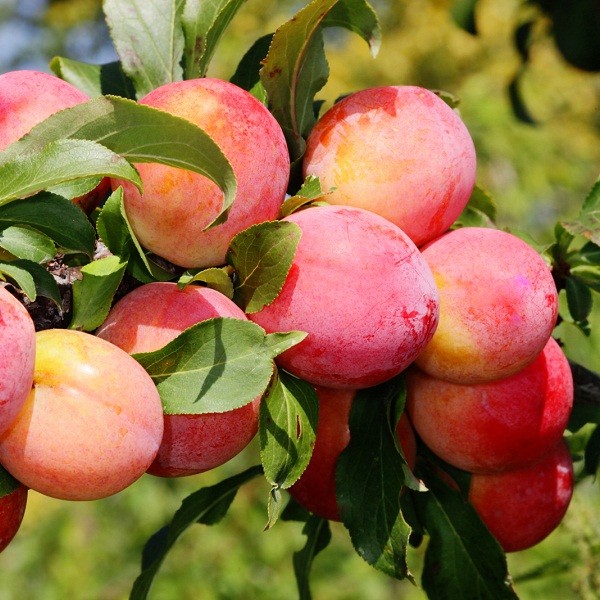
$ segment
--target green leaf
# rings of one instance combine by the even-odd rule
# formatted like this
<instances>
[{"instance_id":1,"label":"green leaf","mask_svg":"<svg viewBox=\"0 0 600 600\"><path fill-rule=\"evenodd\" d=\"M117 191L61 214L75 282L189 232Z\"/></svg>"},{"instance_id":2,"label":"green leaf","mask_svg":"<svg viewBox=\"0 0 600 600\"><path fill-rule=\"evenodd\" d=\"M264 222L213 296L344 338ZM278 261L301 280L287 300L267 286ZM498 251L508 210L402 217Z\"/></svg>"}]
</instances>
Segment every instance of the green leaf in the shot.
<instances>
[{"instance_id":1,"label":"green leaf","mask_svg":"<svg viewBox=\"0 0 600 600\"><path fill-rule=\"evenodd\" d=\"M396 449L395 436L390 427L390 406L403 392L403 378L395 378L385 384L358 392L351 407L349 420L350 442L338 459L336 470L336 495L342 521L349 531L352 544L359 555L368 563L392 577L413 579L406 562L406 554L410 529L401 512L400 496L405 484L404 459Z\"/></svg>"},{"instance_id":2,"label":"green leaf","mask_svg":"<svg viewBox=\"0 0 600 600\"><path fill-rule=\"evenodd\" d=\"M46 235L28 227L18 226L9 226L4 229L0 230L0 247L9 252L18 258L27 259L37 263L48 262L56 253L56 248L54 242Z\"/></svg>"},{"instance_id":3,"label":"green leaf","mask_svg":"<svg viewBox=\"0 0 600 600\"><path fill-rule=\"evenodd\" d=\"M565 280L565 286L568 309L574 321L578 322L585 321L591 312L593 304L592 294L590 288L579 280L568 276Z\"/></svg>"},{"instance_id":4,"label":"green leaf","mask_svg":"<svg viewBox=\"0 0 600 600\"><path fill-rule=\"evenodd\" d=\"M181 15L184 4L183 0L129 0L125 2L118 0L104 0L103 7L106 21L117 53L124 71L133 82L138 98L148 93L159 86L182 79L181 61L183 52L184 42L181 20Z\"/></svg>"},{"instance_id":5,"label":"green leaf","mask_svg":"<svg viewBox=\"0 0 600 600\"><path fill-rule=\"evenodd\" d=\"M316 120L313 108L313 101L316 94L326 83L329 71L323 48L322 28L331 25L342 26L357 32L369 43L372 53L376 54L379 43L380 31L375 14L371 6L363 0L313 0L274 33L269 50L260 73L261 81L266 91L272 113L280 124L288 142L292 162L296 161L304 152L305 147L304 138L312 128Z\"/></svg>"},{"instance_id":6,"label":"green leaf","mask_svg":"<svg viewBox=\"0 0 600 600\"><path fill-rule=\"evenodd\" d=\"M187 120L130 100L113 96L104 96L56 113L32 129L29 134L11 145L0 154L0 163L9 160L17 160L23 155L40 152L50 142L67 138L96 141L117 154L134 163L146 162L163 164L192 171L206 176L224 191L222 210L210 226L224 221L236 195L236 181L231 165L212 138L201 129Z\"/></svg>"},{"instance_id":7,"label":"green leaf","mask_svg":"<svg viewBox=\"0 0 600 600\"><path fill-rule=\"evenodd\" d=\"M256 40L242 58L230 80L231 82L248 91L264 104L267 104L267 93L260 79L260 71L263 65L263 61L267 54L274 34L267 34Z\"/></svg>"},{"instance_id":8,"label":"green leaf","mask_svg":"<svg viewBox=\"0 0 600 600\"><path fill-rule=\"evenodd\" d=\"M123 71L120 62L113 62L100 65L90 64L62 57L54 57L50 62L50 68L57 76L70 83L84 92L92 98L104 95L115 95L135 100L135 90L132 82Z\"/></svg>"},{"instance_id":9,"label":"green leaf","mask_svg":"<svg viewBox=\"0 0 600 600\"><path fill-rule=\"evenodd\" d=\"M525 70L525 66L521 65L510 82L507 89L510 103L514 116L523 123L530 125L536 125L537 123L528 108L524 100L521 89L521 82L523 74Z\"/></svg>"},{"instance_id":10,"label":"green leaf","mask_svg":"<svg viewBox=\"0 0 600 600\"><path fill-rule=\"evenodd\" d=\"M301 236L301 230L296 224L284 221L271 221L252 226L236 235L231 242L227 255L227 262L237 271L239 282L235 287L234 300L248 313L257 312L275 300L281 291L290 269L297 246Z\"/></svg>"},{"instance_id":11,"label":"green leaf","mask_svg":"<svg viewBox=\"0 0 600 600\"><path fill-rule=\"evenodd\" d=\"M8 495L14 492L20 485L18 481L4 468L0 464L0 498Z\"/></svg>"},{"instance_id":12,"label":"green leaf","mask_svg":"<svg viewBox=\"0 0 600 600\"><path fill-rule=\"evenodd\" d=\"M128 222L123 215L123 190L120 186L109 196L101 210L97 220L96 225L99 237L112 254L127 259L135 247Z\"/></svg>"},{"instance_id":13,"label":"green leaf","mask_svg":"<svg viewBox=\"0 0 600 600\"><path fill-rule=\"evenodd\" d=\"M592 242L586 242L579 250L576 255L578 263L576 263L571 256L571 266L575 265L582 264L600 267L600 247ZM573 271L572 267L571 271Z\"/></svg>"},{"instance_id":14,"label":"green leaf","mask_svg":"<svg viewBox=\"0 0 600 600\"><path fill-rule=\"evenodd\" d=\"M298 596L299 600L311 600L312 596L310 590L310 574L313 562L318 553L327 547L331 540L331 533L328 521L320 517L314 515L310 515L303 528L302 532L307 538L305 546L299 551L295 552L293 556L293 561L294 571L298 589Z\"/></svg>"},{"instance_id":15,"label":"green leaf","mask_svg":"<svg viewBox=\"0 0 600 600\"><path fill-rule=\"evenodd\" d=\"M355 33L365 40L369 46L370 51L373 58L377 56L380 48L382 39L380 26L377 15L370 3L364 0L342 0L335 5L328 13L324 22L324 26L329 27L338 27L345 28Z\"/></svg>"},{"instance_id":16,"label":"green leaf","mask_svg":"<svg viewBox=\"0 0 600 600\"><path fill-rule=\"evenodd\" d=\"M129 258L127 267L130 274L141 283L148 283L158 281L170 281L176 278L178 274L174 271L166 268L161 264L158 264L156 257L150 253L144 252L140 248L139 243L135 245L140 249L132 254Z\"/></svg>"},{"instance_id":17,"label":"green leaf","mask_svg":"<svg viewBox=\"0 0 600 600\"><path fill-rule=\"evenodd\" d=\"M568 426L569 431L576 432L587 423L591 423L600 424L600 375L574 362L570 362L574 383L574 403Z\"/></svg>"},{"instance_id":18,"label":"green leaf","mask_svg":"<svg viewBox=\"0 0 600 600\"><path fill-rule=\"evenodd\" d=\"M465 31L473 35L477 35L477 29L475 17L475 11L478 0L454 0L454 1L450 9L450 13L455 23Z\"/></svg>"},{"instance_id":19,"label":"green leaf","mask_svg":"<svg viewBox=\"0 0 600 600\"><path fill-rule=\"evenodd\" d=\"M23 291L30 301L35 301L37 295L34 278L33 277L28 270L17 264L17 261L13 261L9 262L0 262L0 279L4 281L8 279L12 281L17 287Z\"/></svg>"},{"instance_id":20,"label":"green leaf","mask_svg":"<svg viewBox=\"0 0 600 600\"><path fill-rule=\"evenodd\" d=\"M261 453L261 460L266 478L272 486L278 489L287 489L297 481L306 468L311 457L315 441L318 416L318 400L313 386L280 370L270 387L261 404L259 422L259 434Z\"/></svg>"},{"instance_id":21,"label":"green leaf","mask_svg":"<svg viewBox=\"0 0 600 600\"><path fill-rule=\"evenodd\" d=\"M100 213L97 220L97 229L100 237L112 254L121 257L122 261L127 262L127 267L129 271L135 278L144 283L159 281L168 281L174 278L175 274L155 264L149 256L143 250L132 229L124 209L123 200L123 190L119 186L107 200Z\"/></svg>"},{"instance_id":22,"label":"green leaf","mask_svg":"<svg viewBox=\"0 0 600 600\"><path fill-rule=\"evenodd\" d=\"M48 143L39 152L23 154L7 160L2 160L3 156L0 152L0 206L9 202L78 178L100 175L126 179L141 187L141 181L137 172L126 160L100 144L89 140L62 139Z\"/></svg>"},{"instance_id":23,"label":"green leaf","mask_svg":"<svg viewBox=\"0 0 600 600\"><path fill-rule=\"evenodd\" d=\"M566 230L560 223L556 223L554 229L554 235L556 242L552 247L552 253L554 260L564 260L566 256L569 247L574 238L574 236L568 232Z\"/></svg>"},{"instance_id":24,"label":"green leaf","mask_svg":"<svg viewBox=\"0 0 600 600\"><path fill-rule=\"evenodd\" d=\"M233 283L228 272L228 268L210 267L212 268L203 269L197 272L187 271L179 277L177 284L181 290L188 285L198 282L204 283L208 287L216 290L230 299L233 299L234 293Z\"/></svg>"},{"instance_id":25,"label":"green leaf","mask_svg":"<svg viewBox=\"0 0 600 600\"><path fill-rule=\"evenodd\" d=\"M581 285L588 287L597 292L600 292L600 265L596 265L582 264L583 265L572 267L570 270L570 279L577 281Z\"/></svg>"},{"instance_id":26,"label":"green leaf","mask_svg":"<svg viewBox=\"0 0 600 600\"><path fill-rule=\"evenodd\" d=\"M208 525L216 524L224 517L240 487L255 477L259 476L262 472L260 466L254 466L215 485L199 489L184 499L180 507L175 513L170 524L157 532L147 541L143 553L141 574L136 578L130 594L130 600L146 600L154 579L168 553L181 535L191 526L196 523Z\"/></svg>"},{"instance_id":27,"label":"green leaf","mask_svg":"<svg viewBox=\"0 0 600 600\"><path fill-rule=\"evenodd\" d=\"M584 462L585 472L591 475L596 475L600 462L600 426L596 426L589 438L585 449Z\"/></svg>"},{"instance_id":28,"label":"green leaf","mask_svg":"<svg viewBox=\"0 0 600 600\"><path fill-rule=\"evenodd\" d=\"M311 204L319 203L325 194L323 194L319 178L315 176L309 175L294 196L287 198L282 205L280 211L280 217L283 218Z\"/></svg>"},{"instance_id":29,"label":"green leaf","mask_svg":"<svg viewBox=\"0 0 600 600\"><path fill-rule=\"evenodd\" d=\"M187 329L164 347L156 351L133 355L151 376L157 385L166 414L197 414L229 411L245 405L264 393L272 376L274 368L273 360L280 349L260 327L252 322L239 319L220 317L201 322ZM279 335L295 344L305 336L295 332Z\"/></svg>"},{"instance_id":30,"label":"green leaf","mask_svg":"<svg viewBox=\"0 0 600 600\"><path fill-rule=\"evenodd\" d=\"M94 176L92 177L82 178L70 181L64 182L55 186L50 187L46 190L50 193L61 196L70 200L83 196L93 190L99 185L103 178L98 176Z\"/></svg>"},{"instance_id":31,"label":"green leaf","mask_svg":"<svg viewBox=\"0 0 600 600\"><path fill-rule=\"evenodd\" d=\"M62 297L57 283L54 277L42 266L35 262L24 259L19 259L9 263L28 272L33 279L37 296L41 296L49 299L54 302L59 309L62 309Z\"/></svg>"},{"instance_id":32,"label":"green leaf","mask_svg":"<svg viewBox=\"0 0 600 600\"><path fill-rule=\"evenodd\" d=\"M90 263L81 268L82 279L74 282L72 287L73 293L73 313L69 328L86 331L92 331L99 327L105 320L111 307L114 296L121 281L127 265L117 256L109 256Z\"/></svg>"},{"instance_id":33,"label":"green leaf","mask_svg":"<svg viewBox=\"0 0 600 600\"><path fill-rule=\"evenodd\" d=\"M580 235L592 241L595 245L600 245L600 178L594 185L584 201L580 214L575 220L561 223L566 230L574 236Z\"/></svg>"},{"instance_id":34,"label":"green leaf","mask_svg":"<svg viewBox=\"0 0 600 600\"><path fill-rule=\"evenodd\" d=\"M28 226L46 235L56 243L63 251L72 252L81 252L91 257L94 251L95 241L95 231L85 214L80 209L67 199L47 193L40 193L35 196L0 206L0 228L12 225L21 226Z\"/></svg>"},{"instance_id":35,"label":"green leaf","mask_svg":"<svg viewBox=\"0 0 600 600\"><path fill-rule=\"evenodd\" d=\"M460 227L489 227L494 228L497 215L497 206L495 201L491 195L484 189L476 185L465 208L453 225L453 228Z\"/></svg>"},{"instance_id":36,"label":"green leaf","mask_svg":"<svg viewBox=\"0 0 600 600\"><path fill-rule=\"evenodd\" d=\"M185 65L185 79L191 79L205 76L210 62L218 43L227 27L245 0L187 0L181 17L185 39L184 61Z\"/></svg>"},{"instance_id":37,"label":"green leaf","mask_svg":"<svg viewBox=\"0 0 600 600\"><path fill-rule=\"evenodd\" d=\"M455 600L481 598L488 600L516 599L517 596L511 586L505 556L500 546L487 529L471 505L463 499L462 495L449 487L431 470L425 470L424 475L429 492L412 494L422 522L430 537L425 556L422 577L423 588L431 600Z\"/></svg>"}]
</instances>

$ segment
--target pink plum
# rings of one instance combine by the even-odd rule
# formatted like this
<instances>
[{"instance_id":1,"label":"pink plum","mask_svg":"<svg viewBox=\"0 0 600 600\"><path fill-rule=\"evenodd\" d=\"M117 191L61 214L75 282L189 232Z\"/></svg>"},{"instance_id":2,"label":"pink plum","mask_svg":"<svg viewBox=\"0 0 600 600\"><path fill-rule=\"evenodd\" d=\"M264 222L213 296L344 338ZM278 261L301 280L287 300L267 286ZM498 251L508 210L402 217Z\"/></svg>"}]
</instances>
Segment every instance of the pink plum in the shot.
<instances>
[{"instance_id":1,"label":"pink plum","mask_svg":"<svg viewBox=\"0 0 600 600\"><path fill-rule=\"evenodd\" d=\"M0 74L0 151L4 149L30 131L33 127L60 110L72 107L89 100L89 96L69 83L53 75L37 71L19 70ZM89 213L103 200L110 188L110 182L106 177L95 189L83 196L73 199L85 212Z\"/></svg>"},{"instance_id":2,"label":"pink plum","mask_svg":"<svg viewBox=\"0 0 600 600\"><path fill-rule=\"evenodd\" d=\"M554 448L563 435L568 422L573 402L573 381L568 360L555 340L550 338L541 354L523 370L507 378L481 384L467 385L453 383L434 378L415 368L408 374L408 390L407 409L414 427L423 441L435 454L454 466L470 472L489 473L516 469L533 464Z\"/></svg>"},{"instance_id":3,"label":"pink plum","mask_svg":"<svg viewBox=\"0 0 600 600\"><path fill-rule=\"evenodd\" d=\"M371 210L397 224L419 246L445 232L457 218L468 202L475 183L476 157L473 142L464 124L456 112L431 91L416 86L383 86L356 92L339 101L321 117L309 135L303 163L304 174L318 176L324 191L334 190L325 198L332 204L348 205Z\"/></svg>"},{"instance_id":4,"label":"pink plum","mask_svg":"<svg viewBox=\"0 0 600 600\"><path fill-rule=\"evenodd\" d=\"M516 236L500 230L475 227L465 227L445 234L420 249L433 274L440 296L440 321L435 335L416 361L420 368L433 377L464 384L481 383L510 376L531 363L543 349L551 334L557 318L558 295L550 269L537 251Z\"/></svg>"},{"instance_id":5,"label":"pink plum","mask_svg":"<svg viewBox=\"0 0 600 600\"><path fill-rule=\"evenodd\" d=\"M315 445L309 464L303 474L288 490L290 494L298 503L311 512L328 520L341 521L336 498L335 471L338 458L350 441L350 433L348 422L352 403L357 392L356 390L341 390L315 386L319 402L319 417ZM396 433L406 460L410 468L414 468L416 457L416 440L411 424L404 413L398 423Z\"/></svg>"},{"instance_id":6,"label":"pink plum","mask_svg":"<svg viewBox=\"0 0 600 600\"><path fill-rule=\"evenodd\" d=\"M162 407L156 386L141 365L120 348L90 334L66 329L50 329L36 333L37 342L33 388L11 427L0 438L0 461L13 476L29 488L48 496L69 500L88 500L101 498L117 493L130 485L144 473L156 456L163 433Z\"/></svg>"},{"instance_id":7,"label":"pink plum","mask_svg":"<svg viewBox=\"0 0 600 600\"><path fill-rule=\"evenodd\" d=\"M338 206L315 206L293 214L283 219L297 224L303 232L290 270L282 290L274 302L248 317L269 332L300 330L308 333L304 340L276 358L279 365L293 374L316 385L340 388L365 388L381 383L400 373L413 361L431 338L438 321L438 296L432 276L418 249L402 230L379 215L362 209Z\"/></svg>"},{"instance_id":8,"label":"pink plum","mask_svg":"<svg viewBox=\"0 0 600 600\"><path fill-rule=\"evenodd\" d=\"M141 99L140 103L159 109L188 120L206 131L219 146L233 167L238 187L237 195L226 222L205 230L219 212L224 197L217 185L204 176L186 170L150 163L136 165L142 178L144 192L141 196L136 188L127 182L113 181L113 186L123 185L125 194L125 209L134 231L144 248L182 267L204 267L224 264L227 249L232 238L239 232L254 224L277 218L288 184L290 162L285 139L282 130L267 108L249 93L233 84L218 79L203 78L170 83L157 88Z\"/></svg>"},{"instance_id":9,"label":"pink plum","mask_svg":"<svg viewBox=\"0 0 600 600\"><path fill-rule=\"evenodd\" d=\"M513 552L530 548L543 540L560 524L569 506L573 491L573 463L567 444L561 439L556 446L538 463L524 468L495 474L477 474L472 476L469 492L469 499L482 520L500 544L505 552Z\"/></svg>"},{"instance_id":10,"label":"pink plum","mask_svg":"<svg viewBox=\"0 0 600 600\"><path fill-rule=\"evenodd\" d=\"M24 70L5 73L0 75L0 150L4 150L9 145L29 132L31 128L59 110L71 107L89 100L86 94L60 78L43 72Z\"/></svg>"},{"instance_id":11,"label":"pink plum","mask_svg":"<svg viewBox=\"0 0 600 600\"><path fill-rule=\"evenodd\" d=\"M33 381L35 354L35 330L33 322L29 314L22 304L4 288L0 286L0 435L5 432L15 419L17 414L23 405L31 389Z\"/></svg>"},{"instance_id":12,"label":"pink plum","mask_svg":"<svg viewBox=\"0 0 600 600\"><path fill-rule=\"evenodd\" d=\"M180 291L175 283L150 283L135 289L117 302L96 334L130 353L154 351L165 345L186 329L202 321L216 317L230 317L246 320L244 312L223 294L209 288L189 286ZM163 439L156 458L148 470L153 475L170 477L189 475L206 471L227 462L247 446L257 432L260 396L253 401L239 408L222 413L188 414L165 414Z\"/></svg>"}]
</instances>

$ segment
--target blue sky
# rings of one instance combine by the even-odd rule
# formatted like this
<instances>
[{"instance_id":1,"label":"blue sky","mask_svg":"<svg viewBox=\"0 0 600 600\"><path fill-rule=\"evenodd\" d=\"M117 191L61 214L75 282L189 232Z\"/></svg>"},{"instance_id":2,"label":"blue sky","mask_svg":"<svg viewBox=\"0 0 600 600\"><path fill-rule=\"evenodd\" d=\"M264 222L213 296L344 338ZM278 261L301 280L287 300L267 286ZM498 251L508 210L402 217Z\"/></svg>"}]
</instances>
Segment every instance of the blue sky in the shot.
<instances>
[{"instance_id":1,"label":"blue sky","mask_svg":"<svg viewBox=\"0 0 600 600\"><path fill-rule=\"evenodd\" d=\"M56 34L43 26L40 18L48 4L48 0L0 0L0 72L18 69L32 69L50 72L48 63L58 48L62 45L61 55L91 63L101 64L115 60L116 55L108 37L105 25L101 22L87 22L73 28L64 39L59 39Z\"/></svg>"}]
</instances>

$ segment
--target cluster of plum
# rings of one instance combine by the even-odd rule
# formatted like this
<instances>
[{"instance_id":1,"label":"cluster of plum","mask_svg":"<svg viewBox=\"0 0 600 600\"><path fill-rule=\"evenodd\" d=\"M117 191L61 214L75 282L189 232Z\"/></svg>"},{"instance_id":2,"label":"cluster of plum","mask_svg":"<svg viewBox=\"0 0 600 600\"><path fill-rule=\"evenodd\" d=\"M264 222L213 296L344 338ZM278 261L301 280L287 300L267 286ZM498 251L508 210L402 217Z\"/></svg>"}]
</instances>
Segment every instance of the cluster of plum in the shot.
<instances>
[{"instance_id":1,"label":"cluster of plum","mask_svg":"<svg viewBox=\"0 0 600 600\"><path fill-rule=\"evenodd\" d=\"M561 520L573 489L571 459L562 439L573 397L570 369L561 350L551 337L557 314L557 292L549 269L537 251L511 234L491 228L467 227L450 230L469 201L475 183L476 157L472 139L457 113L433 92L414 86L389 86L359 91L339 101L319 119L307 140L302 173L319 178L325 202L303 208L281 219L298 226L302 234L286 279L274 302L248 314L214 288L189 285L183 289L171 282L141 284L117 301L95 335L61 328L36 332L27 310L6 290L0 289L0 461L19 484L0 499L0 550L10 542L22 517L28 488L59 499L90 500L119 492L146 473L167 477L197 474L222 464L244 449L257 432L260 396L242 407L222 413L165 414L154 381L131 354L158 350L194 324L217 317L251 320L268 332L304 331L307 337L275 359L280 368L315 386L320 406L316 445L307 470L289 490L294 498L314 513L330 519L340 519L335 494L335 463L349 439L348 416L355 393L408 373L408 410L398 423L398 435L408 464L417 462L416 433L433 452L449 463L473 473L469 499L506 551L534 545ZM249 93L226 81L204 78L165 84L138 101L196 123L216 141L231 164L237 180L237 196L226 221L207 229L221 208L222 191L203 175L152 163L136 164L143 183L143 194L128 181L112 180L112 189L123 188L126 215L142 247L180 268L199 269L224 265L232 237L255 224L278 219L290 178L290 159L284 134L270 111ZM12 118L0 123L0 150L55 111L88 100L85 95L58 78L41 73L17 72L0 76L3 112Z\"/></svg>"}]
</instances>

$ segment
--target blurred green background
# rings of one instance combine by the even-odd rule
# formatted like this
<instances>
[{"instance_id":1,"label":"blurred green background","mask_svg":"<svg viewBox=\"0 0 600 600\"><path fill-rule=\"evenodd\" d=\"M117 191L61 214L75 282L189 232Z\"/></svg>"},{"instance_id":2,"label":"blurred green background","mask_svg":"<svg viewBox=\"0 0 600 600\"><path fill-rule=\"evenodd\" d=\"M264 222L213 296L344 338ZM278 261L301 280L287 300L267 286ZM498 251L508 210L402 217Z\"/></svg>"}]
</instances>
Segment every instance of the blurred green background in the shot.
<instances>
[{"instance_id":1,"label":"blurred green background","mask_svg":"<svg viewBox=\"0 0 600 600\"><path fill-rule=\"evenodd\" d=\"M383 41L379 57L372 59L362 39L335 30L327 34L327 50L331 71L329 82L319 96L328 107L339 95L370 86L389 84L416 84L453 93L461 99L460 112L473 137L478 155L478 182L497 199L499 225L531 233L540 244L550 240L555 221L575 217L584 198L600 174L600 74L581 71L567 63L555 47L549 23L533 5L517 0L479 0L476 13L478 36L467 34L452 21L447 0L381 0L372 2L381 18ZM74 503L52 500L31 492L23 526L10 547L0 555L0 600L112 600L126 598L139 569L140 553L146 538L166 523L185 495L260 461L256 441L240 456L214 472L178 480L166 480L145 476L126 491L102 501ZM160 572L150 597L159 600L289 599L296 597L291 555L305 544L299 523L282 522L265 532L267 489L266 483L255 481L241 489L223 523L212 527L194 526L180 539ZM56 54L93 62L107 62L115 58L101 15L99 0L0 0L0 72L21 68L48 70L48 60ZM599 520L600 502L598 484L588 479L579 486L562 526L536 548L507 557L518 594L526 599L600 598ZM342 525L332 524L333 543L315 560L312 589L315 600L355 600L424 599L420 588L390 579L365 564L354 552ZM257 37L274 30L305 3L291 1L249 0L233 21L208 74L229 79L242 55ZM538 123L534 127L516 120L506 91L521 62L513 41L516 26L535 15L529 63L521 78L522 99ZM587 338L565 323L559 331L570 357L593 369L600 370L597 334ZM418 581L422 549L410 551L409 559ZM591 330L598 332L600 321L595 310Z\"/></svg>"}]
</instances>

